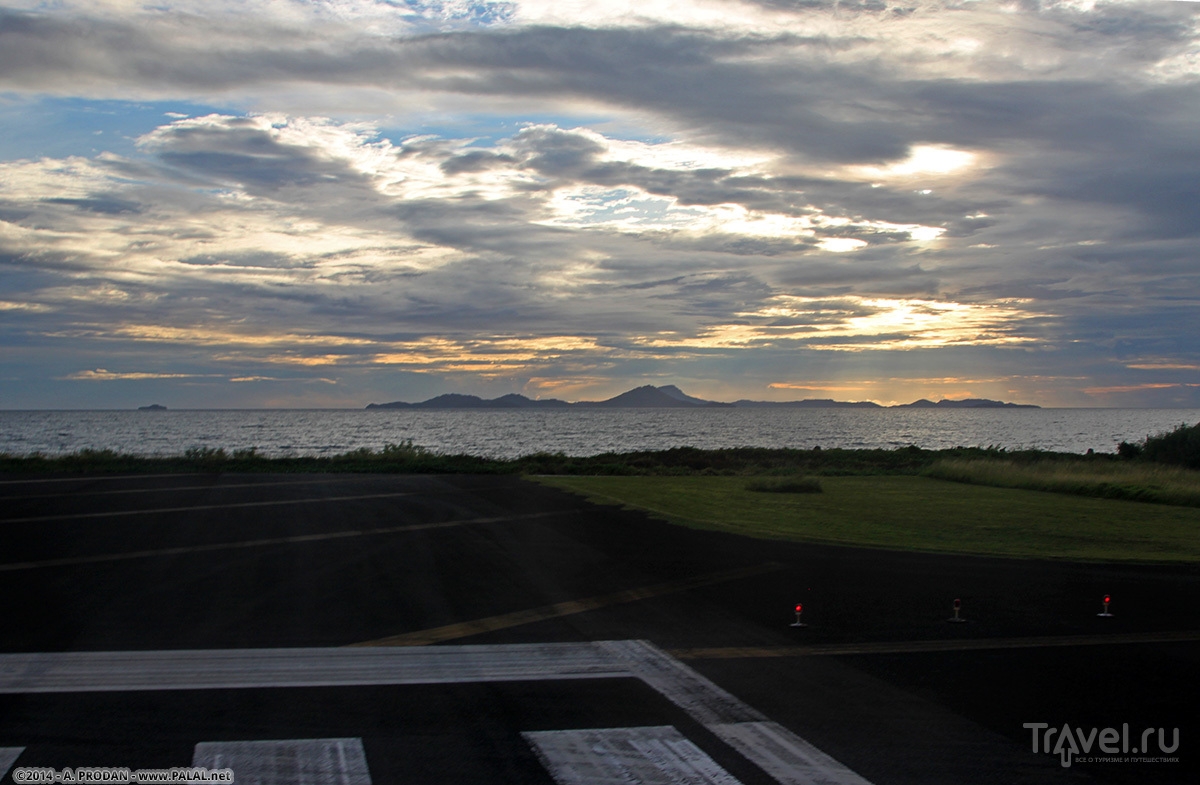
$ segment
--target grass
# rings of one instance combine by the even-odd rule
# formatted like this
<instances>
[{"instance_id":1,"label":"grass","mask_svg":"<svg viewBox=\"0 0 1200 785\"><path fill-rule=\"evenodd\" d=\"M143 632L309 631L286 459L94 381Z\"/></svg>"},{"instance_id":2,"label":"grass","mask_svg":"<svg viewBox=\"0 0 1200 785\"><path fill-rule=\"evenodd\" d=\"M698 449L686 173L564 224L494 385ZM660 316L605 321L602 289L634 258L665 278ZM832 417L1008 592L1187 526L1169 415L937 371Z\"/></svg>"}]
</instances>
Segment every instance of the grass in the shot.
<instances>
[{"instance_id":1,"label":"grass","mask_svg":"<svg viewBox=\"0 0 1200 785\"><path fill-rule=\"evenodd\" d=\"M822 493L821 480L811 477L775 478L762 477L749 480L745 484L746 490L758 492L793 493Z\"/></svg>"},{"instance_id":2,"label":"grass","mask_svg":"<svg viewBox=\"0 0 1200 785\"><path fill-rule=\"evenodd\" d=\"M949 458L936 461L925 473L931 477L965 483L1056 492L1113 499L1121 499L1200 507L1200 471L1148 462L1046 459L1031 461L1018 461L995 458Z\"/></svg>"},{"instance_id":3,"label":"grass","mask_svg":"<svg viewBox=\"0 0 1200 785\"><path fill-rule=\"evenodd\" d=\"M765 494L747 490L744 477L566 477L538 478L539 482L578 493L594 501L647 511L674 524L762 538L872 547L888 549L1086 561L1155 562L1200 562L1200 511L1196 509L983 486L968 486L920 476L823 477L821 494Z\"/></svg>"}]
</instances>

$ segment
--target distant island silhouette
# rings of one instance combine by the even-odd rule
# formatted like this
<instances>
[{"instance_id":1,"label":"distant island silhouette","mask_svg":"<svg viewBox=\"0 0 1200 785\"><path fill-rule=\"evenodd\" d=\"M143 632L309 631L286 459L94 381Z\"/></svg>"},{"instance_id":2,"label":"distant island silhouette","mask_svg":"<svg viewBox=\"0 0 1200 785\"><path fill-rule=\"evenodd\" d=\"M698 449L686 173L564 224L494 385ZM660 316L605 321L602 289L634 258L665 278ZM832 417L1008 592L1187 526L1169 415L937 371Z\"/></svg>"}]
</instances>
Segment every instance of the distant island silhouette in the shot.
<instances>
[{"instance_id":1,"label":"distant island silhouette","mask_svg":"<svg viewBox=\"0 0 1200 785\"><path fill-rule=\"evenodd\" d=\"M986 399L942 400L935 402L922 398L911 403L887 407L870 401L846 402L829 399L809 399L790 401L756 401L743 399L730 403L705 400L688 395L674 385L659 386L646 385L635 388L609 399L598 401L569 402L557 399L532 399L520 394L509 394L493 399L484 399L477 396L452 393L440 395L424 401L412 403L400 401L368 404L367 409L545 409L620 408L846 408L869 409L902 408L962 409L993 408L1012 408L1037 409L1037 405L1009 403Z\"/></svg>"}]
</instances>

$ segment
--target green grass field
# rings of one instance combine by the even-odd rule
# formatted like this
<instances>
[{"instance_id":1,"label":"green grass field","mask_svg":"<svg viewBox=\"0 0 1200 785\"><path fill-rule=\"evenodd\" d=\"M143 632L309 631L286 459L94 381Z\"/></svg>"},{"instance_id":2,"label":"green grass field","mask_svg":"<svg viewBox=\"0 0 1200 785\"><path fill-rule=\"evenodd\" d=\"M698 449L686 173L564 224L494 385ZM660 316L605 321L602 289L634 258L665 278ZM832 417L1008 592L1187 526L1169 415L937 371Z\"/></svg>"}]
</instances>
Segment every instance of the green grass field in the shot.
<instances>
[{"instance_id":1,"label":"green grass field","mask_svg":"<svg viewBox=\"0 0 1200 785\"><path fill-rule=\"evenodd\" d=\"M761 493L746 489L746 477L535 477L539 482L578 493L594 501L640 509L677 524L756 537L894 549L1088 561L1200 562L1200 509L965 484L917 476L821 477L822 493Z\"/></svg>"}]
</instances>

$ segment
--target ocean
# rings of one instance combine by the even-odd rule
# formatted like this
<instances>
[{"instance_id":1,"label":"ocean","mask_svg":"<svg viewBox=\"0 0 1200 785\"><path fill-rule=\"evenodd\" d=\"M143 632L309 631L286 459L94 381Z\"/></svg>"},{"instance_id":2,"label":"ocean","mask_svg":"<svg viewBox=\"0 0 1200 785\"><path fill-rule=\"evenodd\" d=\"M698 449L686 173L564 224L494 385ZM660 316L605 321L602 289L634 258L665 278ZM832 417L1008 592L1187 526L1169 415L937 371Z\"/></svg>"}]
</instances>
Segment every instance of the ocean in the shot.
<instances>
[{"instance_id":1,"label":"ocean","mask_svg":"<svg viewBox=\"0 0 1200 785\"><path fill-rule=\"evenodd\" d=\"M58 455L85 449L105 449L140 455L177 455L192 447L258 450L262 455L328 455L406 441L441 452L507 458L538 452L558 452L576 456L688 446L703 448L757 447L894 448L914 445L928 450L961 446L1074 452L1114 452L1121 441L1136 441L1183 424L1200 423L1200 409L985 409L963 410L894 409L719 409L618 409L555 411L501 410L249 410L85 411L0 411L0 453Z\"/></svg>"}]
</instances>

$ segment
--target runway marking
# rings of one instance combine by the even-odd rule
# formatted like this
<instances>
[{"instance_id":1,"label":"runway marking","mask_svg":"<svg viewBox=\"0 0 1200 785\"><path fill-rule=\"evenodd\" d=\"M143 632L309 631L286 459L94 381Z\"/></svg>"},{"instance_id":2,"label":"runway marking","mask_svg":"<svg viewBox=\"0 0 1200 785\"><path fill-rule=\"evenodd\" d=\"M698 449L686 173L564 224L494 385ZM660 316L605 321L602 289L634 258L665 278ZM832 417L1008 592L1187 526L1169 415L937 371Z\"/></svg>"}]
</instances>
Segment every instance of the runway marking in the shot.
<instances>
[{"instance_id":1,"label":"runway marking","mask_svg":"<svg viewBox=\"0 0 1200 785\"><path fill-rule=\"evenodd\" d=\"M789 730L775 723L648 641L607 641L591 643L527 644L401 648L388 647L368 648L251 649L132 652L74 652L0 655L0 693L40 693L459 683L497 681L532 681L552 679L638 678L783 785L871 785L866 780Z\"/></svg>"},{"instance_id":2,"label":"runway marking","mask_svg":"<svg viewBox=\"0 0 1200 785\"><path fill-rule=\"evenodd\" d=\"M633 674L606 651L589 643L569 643L403 648L311 648L29 653L0 654L0 694L304 687L434 684L609 678L628 678Z\"/></svg>"},{"instance_id":3,"label":"runway marking","mask_svg":"<svg viewBox=\"0 0 1200 785\"><path fill-rule=\"evenodd\" d=\"M721 726L709 726L709 730L755 763L782 785L812 785L816 783L832 785L871 785L867 780L780 724L768 721L739 723Z\"/></svg>"},{"instance_id":4,"label":"runway marking","mask_svg":"<svg viewBox=\"0 0 1200 785\"><path fill-rule=\"evenodd\" d=\"M0 748L0 778L6 776L9 770L24 750L24 747L14 747L12 748Z\"/></svg>"},{"instance_id":5,"label":"runway marking","mask_svg":"<svg viewBox=\"0 0 1200 785\"><path fill-rule=\"evenodd\" d=\"M727 659L909 653L1079 646L1148 643L1191 642L1200 641L1200 631L1175 631L1170 632L1132 633L1004 638L990 638L971 640L937 640L805 645L769 647L724 647L672 649L668 652L673 656L685 660L700 659Z\"/></svg>"},{"instance_id":6,"label":"runway marking","mask_svg":"<svg viewBox=\"0 0 1200 785\"><path fill-rule=\"evenodd\" d=\"M649 726L645 727L528 732L522 734L531 745L545 767L559 785L617 785L627 783L642 783L646 785L741 785L741 783L692 742L687 739L673 726Z\"/></svg>"},{"instance_id":7,"label":"runway marking","mask_svg":"<svg viewBox=\"0 0 1200 785\"><path fill-rule=\"evenodd\" d=\"M208 510L263 507L298 504L324 503L401 497L426 494L427 491L407 491L351 496L336 496L296 499L243 502L182 507L79 513L4 519L0 523L24 523L96 518L106 518L154 514L179 513Z\"/></svg>"},{"instance_id":8,"label":"runway marking","mask_svg":"<svg viewBox=\"0 0 1200 785\"><path fill-rule=\"evenodd\" d=\"M235 483L145 488L77 491L68 492L74 498L93 496L118 495L152 493L166 493L203 490L232 490L246 488L258 488L280 486L297 486L313 483L300 479L283 481ZM7 501L26 501L53 498L62 498L63 492L3 497ZM357 477L353 476L340 477L331 481L339 484L347 482L379 481L379 475ZM443 493L447 491L430 491L430 493Z\"/></svg>"},{"instance_id":9,"label":"runway marking","mask_svg":"<svg viewBox=\"0 0 1200 785\"><path fill-rule=\"evenodd\" d=\"M44 478L6 480L0 480L0 485L28 484L101 481L130 480L156 478L166 478L186 476L195 476L203 474L199 472L186 472L184 473L146 474L138 475L104 475Z\"/></svg>"},{"instance_id":10,"label":"runway marking","mask_svg":"<svg viewBox=\"0 0 1200 785\"><path fill-rule=\"evenodd\" d=\"M611 653L646 683L783 785L871 785L867 780L802 738L776 723L689 667L647 641L603 641L596 644Z\"/></svg>"},{"instance_id":11,"label":"runway marking","mask_svg":"<svg viewBox=\"0 0 1200 785\"><path fill-rule=\"evenodd\" d=\"M466 519L372 529L351 530L200 545L181 546L146 550L73 557L67 557L6 564L0 564L0 573L101 563L166 556L312 542L437 529L525 520L564 514L560 511L552 511L510 516Z\"/></svg>"},{"instance_id":12,"label":"runway marking","mask_svg":"<svg viewBox=\"0 0 1200 785\"><path fill-rule=\"evenodd\" d=\"M613 605L638 601L664 595L768 573L783 569L783 564L767 563L760 565L713 573L576 600L567 601L428 629L399 634L378 639L351 644L356 647L397 646L423 646L551 619L573 615Z\"/></svg>"},{"instance_id":13,"label":"runway marking","mask_svg":"<svg viewBox=\"0 0 1200 785\"><path fill-rule=\"evenodd\" d=\"M204 742L196 745L192 767L211 769L232 769L237 782L247 785L372 785L361 738L335 738L328 739Z\"/></svg>"}]
</instances>

